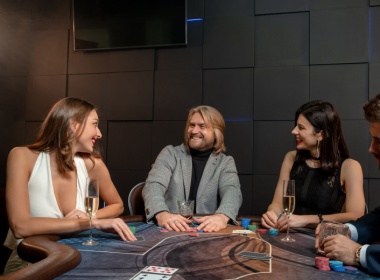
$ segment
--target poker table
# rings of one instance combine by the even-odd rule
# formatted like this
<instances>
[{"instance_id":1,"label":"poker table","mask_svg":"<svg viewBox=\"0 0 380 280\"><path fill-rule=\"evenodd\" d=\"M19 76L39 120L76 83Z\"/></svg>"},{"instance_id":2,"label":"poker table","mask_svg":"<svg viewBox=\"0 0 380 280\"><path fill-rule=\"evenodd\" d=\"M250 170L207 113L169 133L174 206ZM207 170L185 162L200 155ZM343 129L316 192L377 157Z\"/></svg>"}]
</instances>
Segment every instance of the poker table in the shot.
<instances>
[{"instance_id":1,"label":"poker table","mask_svg":"<svg viewBox=\"0 0 380 280\"><path fill-rule=\"evenodd\" d=\"M136 227L136 236L143 240L135 242L126 242L121 240L118 235L94 230L92 235L100 244L92 247L81 245L89 236L88 231L69 238L63 238L57 241L60 245L69 246L79 251L81 255L81 261L79 265L55 279L130 279L139 274L144 268L152 266L168 267L177 269L174 273L158 279L267 279L377 279L359 270L342 272L317 270L314 265L316 254L314 247L314 231L310 229L293 229L290 234L297 241L293 243L285 243L280 240L286 233L281 233L277 236L273 236L268 233L240 234L232 234L233 230L239 230L243 228L236 226L229 226L225 229L216 233L199 233L199 236L190 236L192 233L162 232L156 225L139 222L127 223ZM242 252L255 252L269 257L261 259L249 258L241 256Z\"/></svg>"}]
</instances>

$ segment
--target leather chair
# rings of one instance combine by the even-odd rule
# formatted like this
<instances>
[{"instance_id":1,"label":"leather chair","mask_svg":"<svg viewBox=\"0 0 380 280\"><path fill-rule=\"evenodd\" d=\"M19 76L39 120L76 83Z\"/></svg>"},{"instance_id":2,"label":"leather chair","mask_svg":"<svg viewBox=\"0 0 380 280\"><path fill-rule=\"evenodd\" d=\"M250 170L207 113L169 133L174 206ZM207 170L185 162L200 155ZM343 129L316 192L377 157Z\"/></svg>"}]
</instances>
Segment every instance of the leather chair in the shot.
<instances>
[{"instance_id":1,"label":"leather chair","mask_svg":"<svg viewBox=\"0 0 380 280\"><path fill-rule=\"evenodd\" d=\"M12 251L3 245L4 242L9 228L8 219L6 210L5 191L5 187L1 187L3 188L0 188L0 222L1 220L0 229L0 243L1 241L0 248L0 274L2 274L7 261Z\"/></svg>"},{"instance_id":2,"label":"leather chair","mask_svg":"<svg viewBox=\"0 0 380 280\"><path fill-rule=\"evenodd\" d=\"M0 280L24 280L35 279L46 280L53 279L77 266L81 260L81 253L76 249L67 245L57 243L56 241L60 238L58 235L40 235L26 238L20 243L17 250L20 257L26 261L32 263L32 265L9 274L5 275L0 275ZM1 221L0 230L0 246L1 274L7 261L12 250L2 246L9 228L5 202L5 188L0 188L0 217Z\"/></svg>"},{"instance_id":3,"label":"leather chair","mask_svg":"<svg viewBox=\"0 0 380 280\"><path fill-rule=\"evenodd\" d=\"M26 261L33 263L29 266L9 274L0 276L0 280L24 280L31 279L48 280L53 279L74 268L81 262L81 253L76 249L67 245L61 244L56 242L60 237L57 235L38 235L26 238L20 243L17 250L20 257Z\"/></svg>"},{"instance_id":4,"label":"leather chair","mask_svg":"<svg viewBox=\"0 0 380 280\"><path fill-rule=\"evenodd\" d=\"M145 211L144 202L142 196L142 190L145 184L145 182L141 182L137 184L131 189L131 190L128 197L128 206L130 215L145 215Z\"/></svg>"}]
</instances>

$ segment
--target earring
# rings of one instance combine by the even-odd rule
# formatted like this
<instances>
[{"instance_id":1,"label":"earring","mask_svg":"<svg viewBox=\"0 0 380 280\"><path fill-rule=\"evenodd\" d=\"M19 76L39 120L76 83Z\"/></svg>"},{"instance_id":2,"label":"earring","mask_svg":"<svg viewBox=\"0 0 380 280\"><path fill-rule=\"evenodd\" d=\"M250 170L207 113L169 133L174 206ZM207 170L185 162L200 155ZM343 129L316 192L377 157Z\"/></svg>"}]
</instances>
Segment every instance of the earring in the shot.
<instances>
[{"instance_id":1,"label":"earring","mask_svg":"<svg viewBox=\"0 0 380 280\"><path fill-rule=\"evenodd\" d=\"M319 158L320 157L319 144L320 143L318 139L317 140L317 158Z\"/></svg>"}]
</instances>

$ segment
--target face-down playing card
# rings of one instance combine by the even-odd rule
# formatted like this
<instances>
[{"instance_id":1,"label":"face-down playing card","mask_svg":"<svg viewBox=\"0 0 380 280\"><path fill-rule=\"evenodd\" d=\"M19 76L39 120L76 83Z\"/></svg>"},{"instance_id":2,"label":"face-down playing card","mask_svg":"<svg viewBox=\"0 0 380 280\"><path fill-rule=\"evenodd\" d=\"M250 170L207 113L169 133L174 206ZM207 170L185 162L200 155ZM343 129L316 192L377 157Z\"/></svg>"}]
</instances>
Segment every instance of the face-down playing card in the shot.
<instances>
[{"instance_id":1,"label":"face-down playing card","mask_svg":"<svg viewBox=\"0 0 380 280\"><path fill-rule=\"evenodd\" d=\"M271 258L272 257L265 253L260 253L245 251L241 252L238 255L245 258L257 260L270 260Z\"/></svg>"}]
</instances>

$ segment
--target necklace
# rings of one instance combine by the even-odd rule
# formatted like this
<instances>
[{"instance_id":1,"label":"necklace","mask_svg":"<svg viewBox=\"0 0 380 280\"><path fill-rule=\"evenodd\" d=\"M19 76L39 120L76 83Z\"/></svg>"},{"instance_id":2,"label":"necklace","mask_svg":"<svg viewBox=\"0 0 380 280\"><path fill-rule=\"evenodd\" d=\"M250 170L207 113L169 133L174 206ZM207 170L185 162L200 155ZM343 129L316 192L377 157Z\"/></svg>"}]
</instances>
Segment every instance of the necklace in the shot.
<instances>
[{"instance_id":1,"label":"necklace","mask_svg":"<svg viewBox=\"0 0 380 280\"><path fill-rule=\"evenodd\" d=\"M314 157L310 155L310 158L314 160L320 160L320 157Z\"/></svg>"}]
</instances>

